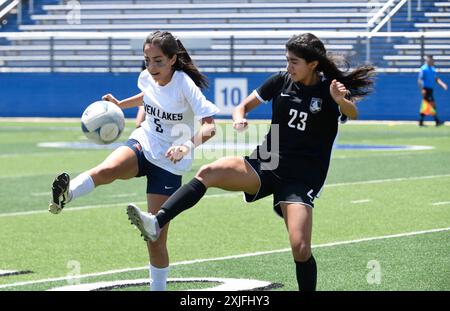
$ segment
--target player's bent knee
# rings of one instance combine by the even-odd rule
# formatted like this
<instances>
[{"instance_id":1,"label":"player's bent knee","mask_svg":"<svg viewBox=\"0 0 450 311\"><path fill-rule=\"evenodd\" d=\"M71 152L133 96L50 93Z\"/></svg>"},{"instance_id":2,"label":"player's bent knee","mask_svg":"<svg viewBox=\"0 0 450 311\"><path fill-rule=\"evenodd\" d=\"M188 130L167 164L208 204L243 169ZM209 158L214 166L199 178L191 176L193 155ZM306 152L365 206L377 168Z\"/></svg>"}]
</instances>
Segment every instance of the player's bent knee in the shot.
<instances>
[{"instance_id":1,"label":"player's bent knee","mask_svg":"<svg viewBox=\"0 0 450 311\"><path fill-rule=\"evenodd\" d=\"M209 187L210 185L211 187L214 183L214 180L212 172L213 172L213 169L211 165L209 164L205 165L203 165L199 170L196 175L197 180L198 179L204 184Z\"/></svg>"},{"instance_id":2,"label":"player's bent knee","mask_svg":"<svg viewBox=\"0 0 450 311\"><path fill-rule=\"evenodd\" d=\"M301 243L296 243L293 245L292 246L292 252L295 260L299 262L304 262L308 260L311 256L312 253L310 244L303 243L299 242Z\"/></svg>"}]
</instances>

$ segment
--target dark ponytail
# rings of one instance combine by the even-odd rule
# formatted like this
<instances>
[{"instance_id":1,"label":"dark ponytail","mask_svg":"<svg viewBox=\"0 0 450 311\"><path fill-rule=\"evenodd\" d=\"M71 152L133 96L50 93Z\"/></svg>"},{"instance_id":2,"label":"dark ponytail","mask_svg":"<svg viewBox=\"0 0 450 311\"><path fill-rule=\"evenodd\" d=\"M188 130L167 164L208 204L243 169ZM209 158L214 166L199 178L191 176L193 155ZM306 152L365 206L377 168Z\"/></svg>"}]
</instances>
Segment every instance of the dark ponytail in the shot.
<instances>
[{"instance_id":1,"label":"dark ponytail","mask_svg":"<svg viewBox=\"0 0 450 311\"><path fill-rule=\"evenodd\" d=\"M318 61L317 71L322 72L327 79L331 80L335 79L344 84L350 93L348 98L355 98L364 96L368 94L372 91L373 81L373 77L375 70L374 66L367 65L358 67L350 72L340 70L337 66L334 59L329 54L328 56L323 42L311 33L306 33L301 35L295 35L290 38L286 44L286 49L292 52L297 56L304 59L307 62ZM347 62L345 60L345 64L347 68L349 67Z\"/></svg>"},{"instance_id":2,"label":"dark ponytail","mask_svg":"<svg viewBox=\"0 0 450 311\"><path fill-rule=\"evenodd\" d=\"M160 47L162 51L167 57L171 58L175 55L177 55L177 59L173 67L174 70L180 70L186 73L194 82L200 89L204 89L208 87L208 83L206 77L202 74L198 70L187 51L179 39L174 37L170 32L155 31L148 36L144 44L156 44Z\"/></svg>"}]
</instances>

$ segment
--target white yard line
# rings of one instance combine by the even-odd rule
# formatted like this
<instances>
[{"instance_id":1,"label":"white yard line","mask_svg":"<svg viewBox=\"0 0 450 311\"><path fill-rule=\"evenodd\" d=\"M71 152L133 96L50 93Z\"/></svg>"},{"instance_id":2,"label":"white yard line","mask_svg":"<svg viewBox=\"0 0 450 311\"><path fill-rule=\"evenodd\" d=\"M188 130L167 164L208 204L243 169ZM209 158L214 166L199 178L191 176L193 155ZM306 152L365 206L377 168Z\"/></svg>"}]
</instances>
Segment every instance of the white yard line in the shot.
<instances>
[{"instance_id":1,"label":"white yard line","mask_svg":"<svg viewBox=\"0 0 450 311\"><path fill-rule=\"evenodd\" d=\"M371 202L371 199L361 199L363 200L358 200L350 201L350 203L355 204L359 204Z\"/></svg>"},{"instance_id":2,"label":"white yard line","mask_svg":"<svg viewBox=\"0 0 450 311\"><path fill-rule=\"evenodd\" d=\"M51 194L51 192L40 192L36 193L35 192L31 193L31 196L50 196Z\"/></svg>"},{"instance_id":3,"label":"white yard line","mask_svg":"<svg viewBox=\"0 0 450 311\"><path fill-rule=\"evenodd\" d=\"M120 194L108 195L108 197L118 198L127 197L135 196L138 194L136 193L122 193L124 194Z\"/></svg>"},{"instance_id":4,"label":"white yard line","mask_svg":"<svg viewBox=\"0 0 450 311\"><path fill-rule=\"evenodd\" d=\"M431 203L431 205L436 206L442 205L446 205L450 204L450 201L445 201L443 202L439 202Z\"/></svg>"},{"instance_id":5,"label":"white yard line","mask_svg":"<svg viewBox=\"0 0 450 311\"><path fill-rule=\"evenodd\" d=\"M444 174L442 175L435 175L415 177L396 178L388 179L370 180L366 181L352 182L330 184L326 184L324 188L332 187L336 187L354 185L376 184L380 183L393 182L413 180L417 180L439 178L443 178L450 177L450 174ZM96 205L92 205L77 207L70 207L64 210L64 212L85 210L99 208L112 207L121 206L125 206L130 202L123 202L125 203L104 204ZM49 212L45 209L41 210L23 212L5 213L0 213L0 218L5 217L20 216L40 214L48 213ZM235 196L242 195L242 192L231 192L227 193L209 195L205 195L206 198L222 197L231 196ZM139 204L147 204L143 201L141 202L133 202Z\"/></svg>"},{"instance_id":6,"label":"white yard line","mask_svg":"<svg viewBox=\"0 0 450 311\"><path fill-rule=\"evenodd\" d=\"M337 187L341 186L358 185L371 184L375 184L389 182L407 181L414 180L430 179L439 178L445 178L450 177L450 174L443 174L439 175L435 175L423 176L412 177L396 178L386 179L372 180L364 181L350 182L338 183L330 184L326 184L325 187Z\"/></svg>"},{"instance_id":7,"label":"white yard line","mask_svg":"<svg viewBox=\"0 0 450 311\"><path fill-rule=\"evenodd\" d=\"M388 239L419 235L423 234L450 231L450 227L442 228L418 231L396 234L372 237L358 239L345 241L341 241L315 245L311 248L323 248L344 245L354 244L371 241ZM176 262L171 264L171 266L196 264L199 263L219 261L236 259L264 255L287 252L292 250L289 248L275 250L256 252L222 257L201 259ZM73 279L73 276L64 276L66 277L51 278L32 281L19 282L0 285L0 289L14 287L44 283L50 282L63 281ZM96 273L85 274L77 276L77 279L107 275L115 274L134 271L139 271L148 269L148 265L143 267L127 268L107 271Z\"/></svg>"},{"instance_id":8,"label":"white yard line","mask_svg":"<svg viewBox=\"0 0 450 311\"><path fill-rule=\"evenodd\" d=\"M332 160L339 160L358 159L365 158L390 157L394 157L398 158L415 156L420 155L429 155L429 152L433 152L437 149L425 149L412 151L407 149L403 150L391 150L387 151L381 150L374 151L368 155L368 153L355 155L342 155L338 156L334 155L332 156Z\"/></svg>"},{"instance_id":9,"label":"white yard line","mask_svg":"<svg viewBox=\"0 0 450 311\"><path fill-rule=\"evenodd\" d=\"M112 203L106 204L92 205L73 207L68 207L64 209L63 213L79 211L87 210L92 209L103 208L126 207L129 202L125 202L121 203ZM0 214L0 218L5 217L21 216L25 216L39 214L50 214L47 209L43 208L42 210L29 211L21 212L6 213ZM230 192L232 193L214 194L210 195L206 195L203 197L208 198L225 197L230 196L243 195L239 192ZM131 202L140 205L147 204L147 201L140 201L138 202Z\"/></svg>"}]
</instances>

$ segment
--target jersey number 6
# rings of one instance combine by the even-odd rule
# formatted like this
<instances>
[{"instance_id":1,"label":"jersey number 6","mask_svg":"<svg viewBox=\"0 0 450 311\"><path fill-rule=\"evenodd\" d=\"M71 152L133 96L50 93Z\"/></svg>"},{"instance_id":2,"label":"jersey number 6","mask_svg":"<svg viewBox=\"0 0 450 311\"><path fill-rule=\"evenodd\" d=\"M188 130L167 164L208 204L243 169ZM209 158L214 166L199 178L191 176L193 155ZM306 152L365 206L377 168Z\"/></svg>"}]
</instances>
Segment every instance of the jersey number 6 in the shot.
<instances>
[{"instance_id":1,"label":"jersey number 6","mask_svg":"<svg viewBox=\"0 0 450 311\"><path fill-rule=\"evenodd\" d=\"M306 122L308 115L306 112L300 112L300 113L296 110L295 109L291 109L289 113L290 117L291 115L292 117L288 124L290 128L295 128L301 131L304 131L306 127ZM297 118L298 115L299 119L299 122L296 124L294 124L294 122Z\"/></svg>"}]
</instances>

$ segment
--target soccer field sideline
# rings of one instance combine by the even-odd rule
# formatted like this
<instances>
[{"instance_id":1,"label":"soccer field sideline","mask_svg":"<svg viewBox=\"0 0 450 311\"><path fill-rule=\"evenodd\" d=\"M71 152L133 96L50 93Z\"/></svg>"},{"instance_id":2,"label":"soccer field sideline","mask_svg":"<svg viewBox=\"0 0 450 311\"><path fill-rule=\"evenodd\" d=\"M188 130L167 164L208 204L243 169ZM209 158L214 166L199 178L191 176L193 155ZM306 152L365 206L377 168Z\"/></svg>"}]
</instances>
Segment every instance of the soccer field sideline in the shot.
<instances>
[{"instance_id":1,"label":"soccer field sideline","mask_svg":"<svg viewBox=\"0 0 450 311\"><path fill-rule=\"evenodd\" d=\"M450 227L440 228L425 230L402 233L380 236L363 238L345 241L340 241L315 245L312 245L312 248L322 248L360 243L381 240L404 237L441 232L450 231ZM170 266L187 265L208 262L219 261L242 258L258 256L291 251L290 247L276 250L257 252L213 258L200 259L171 263ZM0 285L0 289L14 287L44 283L61 281L70 280L74 278L73 276L68 276L64 277L52 278L38 280L13 283ZM134 271L146 270L149 266L144 266L142 267L128 268L112 270L102 272L86 274L82 274L76 277L78 279L108 275Z\"/></svg>"},{"instance_id":2,"label":"soccer field sideline","mask_svg":"<svg viewBox=\"0 0 450 311\"><path fill-rule=\"evenodd\" d=\"M450 177L450 174L441 174L439 175L420 176L412 177L405 177L386 179L369 180L365 181L351 182L338 183L330 184L325 184L324 188L345 186L354 185L375 184L389 182L409 181L414 180L418 180ZM96 205L78 206L69 208L64 212L70 212L86 210L98 208L110 208L120 206L125 206L130 202L123 202L125 203L103 204ZM6 213L0 213L0 218L5 217L24 216L31 215L48 213L48 210L39 210L35 211L20 212ZM242 195L242 192L231 192L233 193L228 193L205 195L204 198L222 197ZM139 201L135 204L146 204L146 201ZM431 202L434 203L444 203L442 202Z\"/></svg>"}]
</instances>

